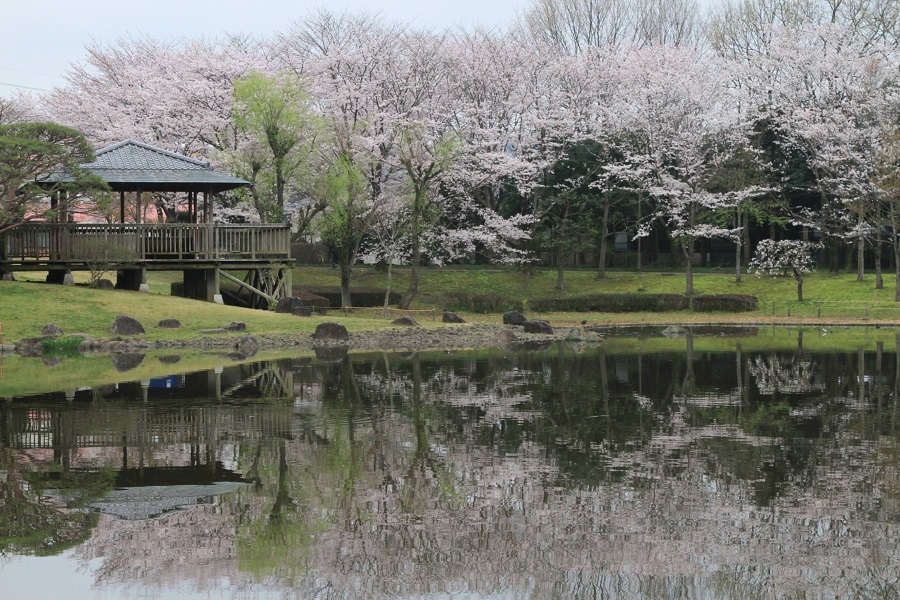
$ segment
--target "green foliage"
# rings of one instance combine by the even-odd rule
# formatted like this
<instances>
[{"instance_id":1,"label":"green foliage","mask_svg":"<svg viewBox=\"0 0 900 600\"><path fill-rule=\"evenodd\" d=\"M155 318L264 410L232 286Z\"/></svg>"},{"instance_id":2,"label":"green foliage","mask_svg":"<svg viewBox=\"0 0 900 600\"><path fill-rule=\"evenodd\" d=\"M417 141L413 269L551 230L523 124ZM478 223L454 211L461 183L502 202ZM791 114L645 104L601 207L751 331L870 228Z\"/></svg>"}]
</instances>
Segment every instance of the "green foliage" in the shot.
<instances>
[{"instance_id":1,"label":"green foliage","mask_svg":"<svg viewBox=\"0 0 900 600\"><path fill-rule=\"evenodd\" d=\"M81 132L55 123L39 122L29 122L0 125L0 231L16 226L28 219L54 217L54 211L41 201L51 195L63 192L69 200L91 194L107 200L103 193L109 189L104 181L81 168L80 164L94 161L93 150Z\"/></svg>"},{"instance_id":2,"label":"green foliage","mask_svg":"<svg viewBox=\"0 0 900 600\"><path fill-rule=\"evenodd\" d=\"M535 299L530 302L532 309L539 312L556 311L589 312L610 312L614 313L633 312L662 312L684 310L689 306L688 298L678 294L598 294L584 297L564 298L553 298Z\"/></svg>"},{"instance_id":3,"label":"green foliage","mask_svg":"<svg viewBox=\"0 0 900 600\"><path fill-rule=\"evenodd\" d=\"M251 182L250 195L262 222L282 222L286 217L286 200L290 192L303 191L308 182L314 179L314 151L321 139L322 121L315 111L312 100L303 81L295 75L286 73L276 76L269 76L259 73L253 73L235 82L233 123L238 136L235 141L235 149L228 153L227 159L234 172ZM296 225L304 231L311 220L323 207L315 204L298 210Z\"/></svg>"},{"instance_id":4,"label":"green foliage","mask_svg":"<svg viewBox=\"0 0 900 600\"><path fill-rule=\"evenodd\" d=\"M82 336L68 336L59 338L51 338L43 339L41 343L42 345L43 356L72 357L80 356L78 349L79 344L86 339Z\"/></svg>"},{"instance_id":5,"label":"green foliage","mask_svg":"<svg viewBox=\"0 0 900 600\"><path fill-rule=\"evenodd\" d=\"M442 293L442 307L447 310L459 312L464 311L480 313L491 313L506 312L514 310L521 311L527 310L527 301L520 301L497 294L467 292L469 291L459 291Z\"/></svg>"},{"instance_id":6,"label":"green foliage","mask_svg":"<svg viewBox=\"0 0 900 600\"><path fill-rule=\"evenodd\" d=\"M349 158L341 156L329 167L323 176L319 178L316 184L316 195L328 206L318 222L318 231L323 243L339 256L352 252L354 258L366 229L364 219L366 212L366 182L362 174Z\"/></svg>"},{"instance_id":7,"label":"green foliage","mask_svg":"<svg viewBox=\"0 0 900 600\"><path fill-rule=\"evenodd\" d=\"M691 308L696 311L703 312L713 312L717 311L730 312L738 312L751 311L757 308L759 304L758 298L754 296L746 294L719 294L717 295L705 295L697 296L692 299Z\"/></svg>"}]
</instances>

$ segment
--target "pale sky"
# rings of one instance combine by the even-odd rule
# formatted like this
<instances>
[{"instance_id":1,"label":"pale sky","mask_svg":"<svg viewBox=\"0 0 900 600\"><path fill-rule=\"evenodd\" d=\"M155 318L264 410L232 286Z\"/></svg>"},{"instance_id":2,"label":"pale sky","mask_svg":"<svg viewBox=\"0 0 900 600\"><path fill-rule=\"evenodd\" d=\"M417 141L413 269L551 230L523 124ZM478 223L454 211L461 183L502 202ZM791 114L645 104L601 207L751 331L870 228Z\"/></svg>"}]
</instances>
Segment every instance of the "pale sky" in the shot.
<instances>
[{"instance_id":1,"label":"pale sky","mask_svg":"<svg viewBox=\"0 0 900 600\"><path fill-rule=\"evenodd\" d=\"M92 41L112 42L119 38L146 36L161 40L184 38L215 38L225 33L248 33L263 37L282 30L322 7L336 13L379 13L388 20L410 23L425 28L445 29L459 26L505 27L515 20L517 14L530 4L529 0L337 0L325 3L317 0L0 0L0 96L9 97L18 89L40 93L66 84L63 77L72 64L83 63L86 57L84 47Z\"/></svg>"}]
</instances>

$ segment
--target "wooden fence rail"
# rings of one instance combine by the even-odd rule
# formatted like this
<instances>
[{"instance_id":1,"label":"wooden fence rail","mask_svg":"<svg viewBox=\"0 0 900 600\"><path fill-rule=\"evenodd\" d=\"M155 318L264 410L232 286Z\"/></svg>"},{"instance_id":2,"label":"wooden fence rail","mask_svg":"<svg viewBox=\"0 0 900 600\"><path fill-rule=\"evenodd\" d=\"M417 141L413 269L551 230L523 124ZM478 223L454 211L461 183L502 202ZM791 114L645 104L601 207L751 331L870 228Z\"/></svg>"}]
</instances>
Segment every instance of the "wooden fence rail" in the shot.
<instances>
[{"instance_id":1,"label":"wooden fence rail","mask_svg":"<svg viewBox=\"0 0 900 600\"><path fill-rule=\"evenodd\" d=\"M801 301L783 301L779 302L760 300L760 309L764 315L796 317L847 317L880 319L900 319L900 302L872 301L811 300Z\"/></svg>"},{"instance_id":2,"label":"wooden fence rail","mask_svg":"<svg viewBox=\"0 0 900 600\"><path fill-rule=\"evenodd\" d=\"M23 264L29 262L85 263L98 259L137 262L183 260L252 260L287 259L290 255L290 228L285 225L179 224L77 224L27 223L0 235L0 261L9 264Z\"/></svg>"}]
</instances>

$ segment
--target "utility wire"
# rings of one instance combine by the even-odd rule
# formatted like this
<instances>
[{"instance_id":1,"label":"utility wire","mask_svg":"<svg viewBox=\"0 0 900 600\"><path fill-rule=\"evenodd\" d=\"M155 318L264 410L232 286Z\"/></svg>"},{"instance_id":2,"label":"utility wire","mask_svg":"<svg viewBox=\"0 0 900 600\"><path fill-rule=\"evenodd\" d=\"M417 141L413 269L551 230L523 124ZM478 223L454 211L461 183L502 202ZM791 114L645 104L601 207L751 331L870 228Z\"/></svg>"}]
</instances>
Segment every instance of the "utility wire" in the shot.
<instances>
[{"instance_id":1,"label":"utility wire","mask_svg":"<svg viewBox=\"0 0 900 600\"><path fill-rule=\"evenodd\" d=\"M56 77L50 74L21 69L0 64L0 69L15 71L23 73L48 77Z\"/></svg>"},{"instance_id":2,"label":"utility wire","mask_svg":"<svg viewBox=\"0 0 900 600\"><path fill-rule=\"evenodd\" d=\"M10 83L0 81L0 85L12 87L16 88L32 90L37 91L50 92L50 90L44 88L40 88Z\"/></svg>"}]
</instances>

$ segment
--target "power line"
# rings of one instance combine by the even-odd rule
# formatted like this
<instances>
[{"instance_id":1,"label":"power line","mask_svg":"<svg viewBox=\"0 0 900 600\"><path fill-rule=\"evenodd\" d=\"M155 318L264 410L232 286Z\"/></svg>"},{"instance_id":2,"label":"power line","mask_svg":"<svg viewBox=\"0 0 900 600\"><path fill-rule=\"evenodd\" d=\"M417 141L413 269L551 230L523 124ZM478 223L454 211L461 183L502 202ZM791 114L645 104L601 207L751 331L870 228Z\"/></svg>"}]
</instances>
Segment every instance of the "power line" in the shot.
<instances>
[{"instance_id":1,"label":"power line","mask_svg":"<svg viewBox=\"0 0 900 600\"><path fill-rule=\"evenodd\" d=\"M0 69L15 71L23 73L47 77L56 77L55 75L27 70L7 66L0 64Z\"/></svg>"},{"instance_id":2,"label":"power line","mask_svg":"<svg viewBox=\"0 0 900 600\"><path fill-rule=\"evenodd\" d=\"M46 89L10 83L0 81L0 85L2 85L22 89L33 90L35 91L50 92L51 90Z\"/></svg>"}]
</instances>

